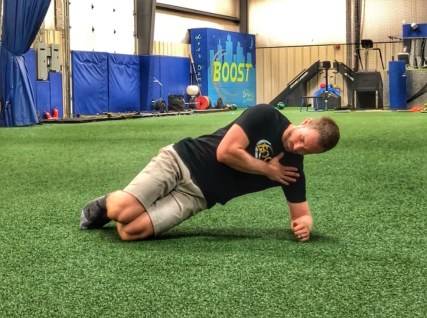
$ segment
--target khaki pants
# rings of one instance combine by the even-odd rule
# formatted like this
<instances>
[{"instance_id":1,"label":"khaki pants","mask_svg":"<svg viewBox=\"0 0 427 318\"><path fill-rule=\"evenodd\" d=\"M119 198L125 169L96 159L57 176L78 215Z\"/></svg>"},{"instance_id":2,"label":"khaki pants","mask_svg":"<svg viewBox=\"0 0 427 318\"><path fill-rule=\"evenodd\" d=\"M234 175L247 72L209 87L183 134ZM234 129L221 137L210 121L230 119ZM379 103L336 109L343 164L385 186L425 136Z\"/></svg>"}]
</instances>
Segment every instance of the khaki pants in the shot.
<instances>
[{"instance_id":1,"label":"khaki pants","mask_svg":"<svg viewBox=\"0 0 427 318\"><path fill-rule=\"evenodd\" d=\"M206 209L207 205L206 201L201 191L191 178L190 172L174 149L172 144L161 149L158 155L152 159L148 165L139 173L123 191L127 192L137 198L144 207L151 219L154 229L154 234L157 235L162 233L177 225L202 210Z\"/></svg>"}]
</instances>

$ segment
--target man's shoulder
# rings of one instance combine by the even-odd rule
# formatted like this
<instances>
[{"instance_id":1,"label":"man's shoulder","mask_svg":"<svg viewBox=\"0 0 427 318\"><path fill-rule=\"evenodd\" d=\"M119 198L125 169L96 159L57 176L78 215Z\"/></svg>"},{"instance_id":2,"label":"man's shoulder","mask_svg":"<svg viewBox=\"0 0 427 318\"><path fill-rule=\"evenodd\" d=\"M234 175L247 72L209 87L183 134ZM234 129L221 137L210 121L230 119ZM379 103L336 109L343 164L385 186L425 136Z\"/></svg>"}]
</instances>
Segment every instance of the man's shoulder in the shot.
<instances>
[{"instance_id":1,"label":"man's shoulder","mask_svg":"<svg viewBox=\"0 0 427 318\"><path fill-rule=\"evenodd\" d=\"M242 127L245 131L262 129L273 130L275 131L278 130L282 131L287 128L290 122L281 112L271 105L267 104L257 104L259 105L252 106L245 110L233 123L237 124Z\"/></svg>"},{"instance_id":2,"label":"man's shoulder","mask_svg":"<svg viewBox=\"0 0 427 318\"><path fill-rule=\"evenodd\" d=\"M262 111L269 112L276 111L276 108L273 106L269 104L258 104L256 105L248 108L256 111Z\"/></svg>"},{"instance_id":3,"label":"man's shoulder","mask_svg":"<svg viewBox=\"0 0 427 318\"><path fill-rule=\"evenodd\" d=\"M269 104L257 104L257 105L249 107L246 111L247 112L255 114L261 116L274 116L275 118L279 118L288 120L286 116L284 115L277 109L273 106Z\"/></svg>"}]
</instances>

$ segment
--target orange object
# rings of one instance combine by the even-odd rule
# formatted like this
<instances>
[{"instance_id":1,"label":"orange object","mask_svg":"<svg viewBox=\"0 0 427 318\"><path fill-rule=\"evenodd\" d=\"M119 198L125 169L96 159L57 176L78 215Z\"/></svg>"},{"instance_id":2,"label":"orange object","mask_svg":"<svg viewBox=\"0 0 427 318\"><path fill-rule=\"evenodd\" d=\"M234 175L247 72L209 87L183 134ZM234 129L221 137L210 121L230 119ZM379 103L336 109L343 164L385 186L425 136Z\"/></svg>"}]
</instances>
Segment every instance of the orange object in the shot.
<instances>
[{"instance_id":1,"label":"orange object","mask_svg":"<svg viewBox=\"0 0 427 318\"><path fill-rule=\"evenodd\" d=\"M409 110L411 112L420 112L424 110L424 107L421 105L414 105L416 106L412 106Z\"/></svg>"},{"instance_id":2,"label":"orange object","mask_svg":"<svg viewBox=\"0 0 427 318\"><path fill-rule=\"evenodd\" d=\"M59 118L59 111L57 107L54 107L52 110L52 118L57 119Z\"/></svg>"},{"instance_id":3,"label":"orange object","mask_svg":"<svg viewBox=\"0 0 427 318\"><path fill-rule=\"evenodd\" d=\"M196 109L200 110L204 110L209 108L209 100L208 96L198 96L195 101L196 103Z\"/></svg>"}]
</instances>

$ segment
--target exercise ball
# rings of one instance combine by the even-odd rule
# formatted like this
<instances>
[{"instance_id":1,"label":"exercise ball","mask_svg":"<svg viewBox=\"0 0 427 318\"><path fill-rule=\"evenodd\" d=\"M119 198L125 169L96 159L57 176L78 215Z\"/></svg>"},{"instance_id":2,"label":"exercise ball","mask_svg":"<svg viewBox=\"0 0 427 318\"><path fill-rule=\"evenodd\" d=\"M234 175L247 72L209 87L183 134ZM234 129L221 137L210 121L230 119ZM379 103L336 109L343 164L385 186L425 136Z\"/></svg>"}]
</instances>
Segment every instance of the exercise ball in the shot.
<instances>
[{"instance_id":1,"label":"exercise ball","mask_svg":"<svg viewBox=\"0 0 427 318\"><path fill-rule=\"evenodd\" d=\"M196 85L188 85L186 89L186 93L190 96L194 96L198 95L199 91L199 87Z\"/></svg>"}]
</instances>

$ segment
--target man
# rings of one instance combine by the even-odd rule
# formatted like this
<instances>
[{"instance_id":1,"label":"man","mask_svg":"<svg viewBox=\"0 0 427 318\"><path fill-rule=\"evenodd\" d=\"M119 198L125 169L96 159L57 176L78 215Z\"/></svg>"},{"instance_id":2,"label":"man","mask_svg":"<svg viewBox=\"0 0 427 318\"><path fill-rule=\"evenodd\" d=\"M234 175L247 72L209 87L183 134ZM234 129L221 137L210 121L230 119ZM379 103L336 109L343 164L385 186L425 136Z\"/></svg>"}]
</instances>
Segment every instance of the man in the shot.
<instances>
[{"instance_id":1,"label":"man","mask_svg":"<svg viewBox=\"0 0 427 318\"><path fill-rule=\"evenodd\" d=\"M186 138L173 145L163 148L123 191L117 191L89 202L82 211L80 223L81 229L100 228L112 220L116 222L117 232L122 240L135 240L147 238L161 234L202 210L210 208L217 203L223 204L235 197L277 186L281 186L288 202L292 231L298 240L305 241L309 239L313 224L312 218L306 198L303 155L325 152L334 147L339 139L339 128L332 119L325 117L318 119L307 119L299 126L292 125L287 118L270 105L257 105L246 110L233 122L211 134L193 138Z\"/></svg>"}]
</instances>

